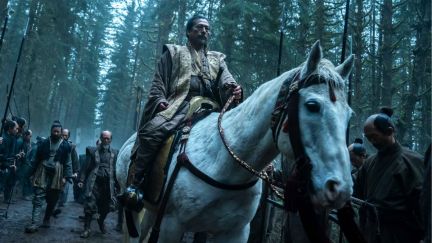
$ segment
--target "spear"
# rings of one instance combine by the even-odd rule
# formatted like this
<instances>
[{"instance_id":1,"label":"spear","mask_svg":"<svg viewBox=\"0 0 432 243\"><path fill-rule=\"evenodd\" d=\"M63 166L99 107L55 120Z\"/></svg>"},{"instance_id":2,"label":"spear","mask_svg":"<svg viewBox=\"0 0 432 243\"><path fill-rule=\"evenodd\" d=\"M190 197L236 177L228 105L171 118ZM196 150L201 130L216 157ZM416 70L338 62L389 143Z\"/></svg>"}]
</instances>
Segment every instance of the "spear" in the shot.
<instances>
[{"instance_id":1,"label":"spear","mask_svg":"<svg viewBox=\"0 0 432 243\"><path fill-rule=\"evenodd\" d=\"M8 7L6 7L5 12L6 10L6 14L3 27L2 32L0 38L0 52L1 50L4 38L5 33L6 31L9 15L8 11ZM13 13L12 10L11 13Z\"/></svg>"},{"instance_id":2,"label":"spear","mask_svg":"<svg viewBox=\"0 0 432 243\"><path fill-rule=\"evenodd\" d=\"M346 46L347 38L348 27L349 15L349 10L350 0L347 0L346 3L345 13L344 24L343 36L342 43L342 48L341 59L340 64L341 62L342 64L345 59Z\"/></svg>"},{"instance_id":3,"label":"spear","mask_svg":"<svg viewBox=\"0 0 432 243\"><path fill-rule=\"evenodd\" d=\"M30 17L30 15L27 20L26 28L21 41L18 55L14 71L10 89L9 88L9 93L7 97L7 101L4 113L3 118L1 122L2 124L1 123L0 137L2 134L3 130L4 122L6 119L8 110L9 110L10 101L14 87L15 82L18 68L21 57L23 46L27 35Z\"/></svg>"},{"instance_id":4,"label":"spear","mask_svg":"<svg viewBox=\"0 0 432 243\"><path fill-rule=\"evenodd\" d=\"M345 59L346 46L347 38L348 27L349 15L349 10L350 0L347 0L346 3L345 11L344 26L342 44L341 63L343 63ZM351 83L351 74L348 80L348 105L351 105L351 88L352 90ZM346 133L346 140L347 146L349 143L349 122L348 125Z\"/></svg>"}]
</instances>

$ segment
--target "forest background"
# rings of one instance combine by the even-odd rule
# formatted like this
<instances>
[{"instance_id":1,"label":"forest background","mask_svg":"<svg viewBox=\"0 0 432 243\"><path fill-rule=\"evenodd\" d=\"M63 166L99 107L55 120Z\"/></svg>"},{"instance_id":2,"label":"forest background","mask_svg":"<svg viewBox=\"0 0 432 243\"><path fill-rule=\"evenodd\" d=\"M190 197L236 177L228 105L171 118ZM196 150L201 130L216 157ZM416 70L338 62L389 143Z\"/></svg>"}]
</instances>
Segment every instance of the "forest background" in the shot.
<instances>
[{"instance_id":1,"label":"forest background","mask_svg":"<svg viewBox=\"0 0 432 243\"><path fill-rule=\"evenodd\" d=\"M35 135L48 136L52 120L59 120L72 131L72 139L81 149L85 146L93 145L100 131L107 129L113 131L113 145L118 148L135 131L163 44L168 43L185 44L185 21L195 13L206 16L211 24L211 34L210 49L223 52L227 55L226 61L231 72L244 89L247 96L261 84L277 75L280 34L282 30L283 38L281 70L286 71L299 65L304 61L311 45L317 40L321 41L325 57L336 64L340 63L346 1L338 0L249 0L123 0L0 0L0 24L1 31L8 16L8 22L0 52L0 110L3 114L16 63L20 45L28 23L27 31L20 62L18 66L15 85L8 114L24 117ZM423 154L431 139L431 0L350 0L347 52L357 55L351 79L351 106L355 113L350 122L350 141L362 135L362 124L368 116L378 111L380 106L389 106L395 109L394 119L398 130L397 135L402 144Z\"/></svg>"}]
</instances>

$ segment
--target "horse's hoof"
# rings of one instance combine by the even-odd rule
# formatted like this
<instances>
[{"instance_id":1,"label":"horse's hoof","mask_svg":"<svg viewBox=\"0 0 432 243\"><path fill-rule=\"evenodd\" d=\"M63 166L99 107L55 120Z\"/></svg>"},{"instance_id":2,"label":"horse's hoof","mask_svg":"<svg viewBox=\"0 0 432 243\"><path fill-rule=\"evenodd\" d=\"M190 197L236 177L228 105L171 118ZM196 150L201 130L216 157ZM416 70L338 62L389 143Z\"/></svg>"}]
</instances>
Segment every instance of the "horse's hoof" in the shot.
<instances>
[{"instance_id":1,"label":"horse's hoof","mask_svg":"<svg viewBox=\"0 0 432 243\"><path fill-rule=\"evenodd\" d=\"M33 224L25 228L25 233L34 233L38 231L38 226L35 224Z\"/></svg>"},{"instance_id":2,"label":"horse's hoof","mask_svg":"<svg viewBox=\"0 0 432 243\"><path fill-rule=\"evenodd\" d=\"M99 227L100 230L102 234L106 234L107 233L105 225L103 221L99 220L97 220Z\"/></svg>"},{"instance_id":3,"label":"horse's hoof","mask_svg":"<svg viewBox=\"0 0 432 243\"><path fill-rule=\"evenodd\" d=\"M88 238L90 235L91 231L89 230L84 230L84 232L79 236L82 238Z\"/></svg>"}]
</instances>

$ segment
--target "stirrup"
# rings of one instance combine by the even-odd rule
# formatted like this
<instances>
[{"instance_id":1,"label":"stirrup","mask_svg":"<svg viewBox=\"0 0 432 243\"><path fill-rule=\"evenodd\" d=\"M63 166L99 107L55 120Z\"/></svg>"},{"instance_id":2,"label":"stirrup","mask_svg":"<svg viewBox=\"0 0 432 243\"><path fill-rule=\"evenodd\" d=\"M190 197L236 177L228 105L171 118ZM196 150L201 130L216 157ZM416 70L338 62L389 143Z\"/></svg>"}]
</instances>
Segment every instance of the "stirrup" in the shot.
<instances>
[{"instance_id":1,"label":"stirrup","mask_svg":"<svg viewBox=\"0 0 432 243\"><path fill-rule=\"evenodd\" d=\"M118 199L121 204L127 209L133 211L140 212L144 206L144 196L142 191L137 187L133 185L127 187L124 193L117 196Z\"/></svg>"}]
</instances>

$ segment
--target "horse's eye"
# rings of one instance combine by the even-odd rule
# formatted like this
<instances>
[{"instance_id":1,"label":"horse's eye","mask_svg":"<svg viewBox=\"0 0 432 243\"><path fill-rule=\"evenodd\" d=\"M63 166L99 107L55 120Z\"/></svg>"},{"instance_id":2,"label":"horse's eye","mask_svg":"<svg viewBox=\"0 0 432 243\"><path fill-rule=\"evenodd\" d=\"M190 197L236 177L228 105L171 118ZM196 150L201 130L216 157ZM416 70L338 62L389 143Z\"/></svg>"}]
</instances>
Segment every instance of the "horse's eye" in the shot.
<instances>
[{"instance_id":1,"label":"horse's eye","mask_svg":"<svg viewBox=\"0 0 432 243\"><path fill-rule=\"evenodd\" d=\"M307 108L310 112L316 113L320 111L320 105L317 101L313 100L309 101L308 100L305 104Z\"/></svg>"}]
</instances>

